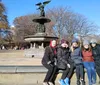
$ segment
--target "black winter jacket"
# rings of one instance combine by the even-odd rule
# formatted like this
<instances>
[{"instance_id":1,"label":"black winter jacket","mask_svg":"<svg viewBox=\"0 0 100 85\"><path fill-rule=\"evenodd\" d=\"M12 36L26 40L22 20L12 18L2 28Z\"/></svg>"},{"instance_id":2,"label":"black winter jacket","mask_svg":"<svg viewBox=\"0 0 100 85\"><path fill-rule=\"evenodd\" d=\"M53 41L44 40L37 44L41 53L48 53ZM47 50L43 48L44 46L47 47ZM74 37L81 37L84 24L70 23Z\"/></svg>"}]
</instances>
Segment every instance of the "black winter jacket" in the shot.
<instances>
[{"instance_id":1,"label":"black winter jacket","mask_svg":"<svg viewBox=\"0 0 100 85\"><path fill-rule=\"evenodd\" d=\"M98 44L94 47L92 47L93 56L95 61L99 61L100 63L100 45Z\"/></svg>"},{"instance_id":2,"label":"black winter jacket","mask_svg":"<svg viewBox=\"0 0 100 85\"><path fill-rule=\"evenodd\" d=\"M66 63L66 64L71 63L72 63L72 61L70 57L70 52L69 48L58 47L57 52L57 58L59 62L60 60Z\"/></svg>"},{"instance_id":3,"label":"black winter jacket","mask_svg":"<svg viewBox=\"0 0 100 85\"><path fill-rule=\"evenodd\" d=\"M44 55L42 59L42 64L45 65L43 64L48 64L48 62L52 62L49 64L54 64L56 56L56 53L55 55L54 50L56 50L56 47L55 49L50 47L51 46L47 46L45 49Z\"/></svg>"}]
</instances>

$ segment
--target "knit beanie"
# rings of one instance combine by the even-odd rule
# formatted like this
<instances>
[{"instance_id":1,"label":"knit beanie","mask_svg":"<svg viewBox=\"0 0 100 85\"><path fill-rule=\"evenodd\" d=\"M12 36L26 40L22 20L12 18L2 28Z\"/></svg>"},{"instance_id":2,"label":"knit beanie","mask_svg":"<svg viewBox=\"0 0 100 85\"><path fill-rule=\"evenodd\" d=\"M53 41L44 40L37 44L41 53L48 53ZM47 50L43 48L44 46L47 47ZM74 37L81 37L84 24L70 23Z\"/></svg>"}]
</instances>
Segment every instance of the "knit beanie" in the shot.
<instances>
[{"instance_id":1,"label":"knit beanie","mask_svg":"<svg viewBox=\"0 0 100 85\"><path fill-rule=\"evenodd\" d=\"M79 42L79 40L75 38L72 40L72 43L77 42Z\"/></svg>"},{"instance_id":2,"label":"knit beanie","mask_svg":"<svg viewBox=\"0 0 100 85\"><path fill-rule=\"evenodd\" d=\"M63 39L62 39L61 42L62 45L64 43L69 44L69 43L67 40Z\"/></svg>"},{"instance_id":3,"label":"knit beanie","mask_svg":"<svg viewBox=\"0 0 100 85\"><path fill-rule=\"evenodd\" d=\"M97 40L95 39L93 39L89 42L92 43L97 43Z\"/></svg>"},{"instance_id":4,"label":"knit beanie","mask_svg":"<svg viewBox=\"0 0 100 85\"><path fill-rule=\"evenodd\" d=\"M83 43L83 45L89 45L91 43L87 40L84 40Z\"/></svg>"}]
</instances>

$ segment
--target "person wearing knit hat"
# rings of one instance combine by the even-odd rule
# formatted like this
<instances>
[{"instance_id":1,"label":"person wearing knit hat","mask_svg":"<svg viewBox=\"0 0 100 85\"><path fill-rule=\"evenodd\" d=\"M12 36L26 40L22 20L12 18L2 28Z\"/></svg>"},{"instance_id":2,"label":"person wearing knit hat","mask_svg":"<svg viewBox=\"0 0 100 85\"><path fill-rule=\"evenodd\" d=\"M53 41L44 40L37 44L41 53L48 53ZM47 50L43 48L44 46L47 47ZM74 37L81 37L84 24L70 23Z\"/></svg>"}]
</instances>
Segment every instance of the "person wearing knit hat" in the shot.
<instances>
[{"instance_id":1,"label":"person wearing knit hat","mask_svg":"<svg viewBox=\"0 0 100 85\"><path fill-rule=\"evenodd\" d=\"M89 41L85 40L83 42L82 55L83 60L82 58L83 61L83 64L87 71L88 81L89 79L89 85L95 85L96 83L96 76L95 65L92 51Z\"/></svg>"},{"instance_id":2,"label":"person wearing knit hat","mask_svg":"<svg viewBox=\"0 0 100 85\"><path fill-rule=\"evenodd\" d=\"M58 49L57 50L57 55L58 65L57 66L59 70L60 68L63 72L60 80L59 81L60 85L69 85L71 76L72 76L74 67L73 61L71 60L70 55L69 42L64 39L63 40L62 38L61 43ZM62 67L61 63L64 63ZM65 68L62 68L63 67Z\"/></svg>"},{"instance_id":3,"label":"person wearing knit hat","mask_svg":"<svg viewBox=\"0 0 100 85\"><path fill-rule=\"evenodd\" d=\"M95 61L93 62L95 62L96 70L97 73L99 77L99 85L100 83L100 45L98 43L97 45L97 40L96 39L92 39L91 42L91 44L93 55Z\"/></svg>"},{"instance_id":4,"label":"person wearing knit hat","mask_svg":"<svg viewBox=\"0 0 100 85\"><path fill-rule=\"evenodd\" d=\"M69 46L69 42L67 40L63 39L61 41L61 45L63 48L67 48Z\"/></svg>"},{"instance_id":5,"label":"person wearing knit hat","mask_svg":"<svg viewBox=\"0 0 100 85\"><path fill-rule=\"evenodd\" d=\"M72 40L71 51L71 59L74 61L76 70L76 71L77 85L81 85L85 85L84 76L84 71L82 58L81 51L81 49L78 42L80 42L76 39L74 39ZM83 84L81 84L81 83L82 83Z\"/></svg>"},{"instance_id":6,"label":"person wearing knit hat","mask_svg":"<svg viewBox=\"0 0 100 85\"><path fill-rule=\"evenodd\" d=\"M72 40L72 43L77 42L78 44L79 40L75 38Z\"/></svg>"},{"instance_id":7,"label":"person wearing knit hat","mask_svg":"<svg viewBox=\"0 0 100 85\"><path fill-rule=\"evenodd\" d=\"M90 42L92 47L95 47L97 43L97 40L95 39L91 39L91 41Z\"/></svg>"},{"instance_id":8,"label":"person wearing knit hat","mask_svg":"<svg viewBox=\"0 0 100 85\"><path fill-rule=\"evenodd\" d=\"M89 45L91 43L87 40L84 40L83 43L83 45Z\"/></svg>"},{"instance_id":9,"label":"person wearing knit hat","mask_svg":"<svg viewBox=\"0 0 100 85\"><path fill-rule=\"evenodd\" d=\"M62 45L64 43L69 44L69 43L67 40L63 39L62 39L61 42Z\"/></svg>"}]
</instances>

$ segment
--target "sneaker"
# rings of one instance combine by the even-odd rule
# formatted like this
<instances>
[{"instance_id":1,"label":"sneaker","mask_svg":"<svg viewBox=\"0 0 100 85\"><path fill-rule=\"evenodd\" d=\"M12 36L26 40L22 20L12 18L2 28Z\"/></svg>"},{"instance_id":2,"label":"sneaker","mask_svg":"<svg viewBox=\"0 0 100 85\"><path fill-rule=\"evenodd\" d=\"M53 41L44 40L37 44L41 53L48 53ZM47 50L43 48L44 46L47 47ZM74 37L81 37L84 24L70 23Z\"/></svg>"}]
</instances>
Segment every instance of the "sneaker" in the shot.
<instances>
[{"instance_id":1,"label":"sneaker","mask_svg":"<svg viewBox=\"0 0 100 85\"><path fill-rule=\"evenodd\" d=\"M48 82L49 85L54 85L52 82Z\"/></svg>"},{"instance_id":2,"label":"sneaker","mask_svg":"<svg viewBox=\"0 0 100 85\"><path fill-rule=\"evenodd\" d=\"M96 83L91 84L94 85L96 85Z\"/></svg>"},{"instance_id":3,"label":"sneaker","mask_svg":"<svg viewBox=\"0 0 100 85\"><path fill-rule=\"evenodd\" d=\"M69 78L65 78L64 81L66 85L69 85Z\"/></svg>"},{"instance_id":4,"label":"sneaker","mask_svg":"<svg viewBox=\"0 0 100 85\"><path fill-rule=\"evenodd\" d=\"M43 82L43 85L48 85L48 83L47 82Z\"/></svg>"},{"instance_id":5,"label":"sneaker","mask_svg":"<svg viewBox=\"0 0 100 85\"><path fill-rule=\"evenodd\" d=\"M89 81L89 85L92 85L92 82Z\"/></svg>"},{"instance_id":6,"label":"sneaker","mask_svg":"<svg viewBox=\"0 0 100 85\"><path fill-rule=\"evenodd\" d=\"M58 81L60 85L66 85L63 79L62 79Z\"/></svg>"},{"instance_id":7,"label":"sneaker","mask_svg":"<svg viewBox=\"0 0 100 85\"><path fill-rule=\"evenodd\" d=\"M92 79L92 84L95 85L96 84L96 80Z\"/></svg>"},{"instance_id":8,"label":"sneaker","mask_svg":"<svg viewBox=\"0 0 100 85\"><path fill-rule=\"evenodd\" d=\"M95 85L97 84L93 84L91 85Z\"/></svg>"}]
</instances>

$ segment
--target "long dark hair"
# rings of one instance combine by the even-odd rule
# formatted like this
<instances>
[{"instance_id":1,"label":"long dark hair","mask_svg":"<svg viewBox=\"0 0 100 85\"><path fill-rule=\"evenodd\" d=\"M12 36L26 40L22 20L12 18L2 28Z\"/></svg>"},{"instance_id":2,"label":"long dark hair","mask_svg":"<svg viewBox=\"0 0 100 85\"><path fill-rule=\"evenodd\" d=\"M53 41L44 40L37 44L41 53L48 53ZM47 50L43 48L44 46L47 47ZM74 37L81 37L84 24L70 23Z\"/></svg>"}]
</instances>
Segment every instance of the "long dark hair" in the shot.
<instances>
[{"instance_id":1,"label":"long dark hair","mask_svg":"<svg viewBox=\"0 0 100 85\"><path fill-rule=\"evenodd\" d=\"M91 45L89 43L88 47L88 51L92 51ZM86 50L82 44L82 49L83 51L87 51L87 48Z\"/></svg>"}]
</instances>

